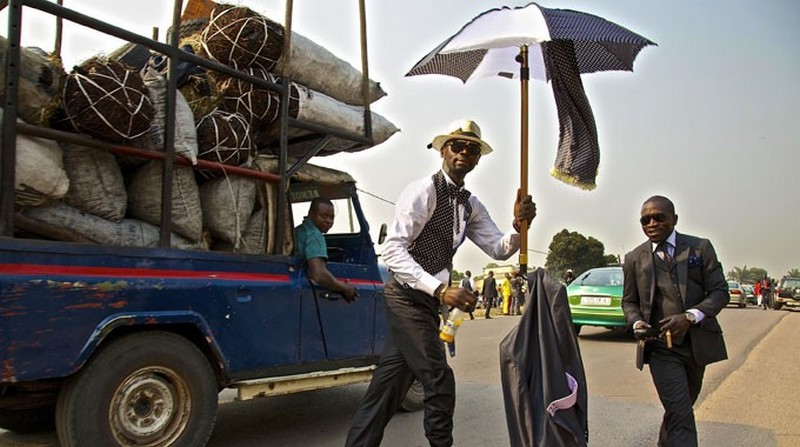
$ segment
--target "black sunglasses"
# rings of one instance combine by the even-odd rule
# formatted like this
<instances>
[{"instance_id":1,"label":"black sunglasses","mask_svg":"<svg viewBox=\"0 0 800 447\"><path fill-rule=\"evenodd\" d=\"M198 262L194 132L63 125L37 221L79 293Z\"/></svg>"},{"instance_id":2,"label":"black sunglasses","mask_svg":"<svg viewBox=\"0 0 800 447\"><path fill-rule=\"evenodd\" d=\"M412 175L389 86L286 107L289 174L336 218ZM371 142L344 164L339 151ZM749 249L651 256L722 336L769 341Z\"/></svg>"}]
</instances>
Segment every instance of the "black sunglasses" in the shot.
<instances>
[{"instance_id":1,"label":"black sunglasses","mask_svg":"<svg viewBox=\"0 0 800 447\"><path fill-rule=\"evenodd\" d=\"M666 222L667 218L666 214L660 213L655 214L642 216L639 220L642 226L647 225L654 219L657 223L662 223Z\"/></svg>"},{"instance_id":2,"label":"black sunglasses","mask_svg":"<svg viewBox=\"0 0 800 447\"><path fill-rule=\"evenodd\" d=\"M447 143L453 153L460 153L466 151L468 155L472 156L476 156L480 154L481 150L480 145L474 142L461 140L452 140Z\"/></svg>"}]
</instances>

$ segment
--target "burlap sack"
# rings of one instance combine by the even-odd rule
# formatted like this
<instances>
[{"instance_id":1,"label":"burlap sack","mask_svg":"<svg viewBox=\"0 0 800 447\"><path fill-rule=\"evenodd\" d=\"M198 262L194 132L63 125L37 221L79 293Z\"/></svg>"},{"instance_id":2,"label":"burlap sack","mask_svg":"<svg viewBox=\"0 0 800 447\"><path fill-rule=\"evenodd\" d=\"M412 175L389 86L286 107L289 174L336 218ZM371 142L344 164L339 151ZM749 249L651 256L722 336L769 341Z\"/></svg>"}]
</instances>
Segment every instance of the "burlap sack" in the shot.
<instances>
[{"instance_id":1,"label":"burlap sack","mask_svg":"<svg viewBox=\"0 0 800 447\"><path fill-rule=\"evenodd\" d=\"M193 170L187 167L175 165L172 184L172 231L185 237L192 241L199 241L202 235L202 226L203 220L198 187ZM128 210L130 216L155 225L161 224L162 167L161 162L151 161L136 170L131 176L128 186Z\"/></svg>"},{"instance_id":2,"label":"burlap sack","mask_svg":"<svg viewBox=\"0 0 800 447\"><path fill-rule=\"evenodd\" d=\"M290 116L302 120L361 135L365 134L364 121L364 107L346 104L327 95L294 82L291 89ZM381 144L399 130L393 123L378 113L371 111L372 138L373 144L365 144L342 138L334 137L328 143L317 155L328 155L340 152L355 152ZM316 139L302 138L308 136L313 136L313 132L293 127L289 129L289 152L291 156L302 156L308 148L316 144ZM277 122L264 129L259 135L259 141L276 153L280 134L280 127Z\"/></svg>"},{"instance_id":3,"label":"burlap sack","mask_svg":"<svg viewBox=\"0 0 800 447\"><path fill-rule=\"evenodd\" d=\"M53 239L71 242L94 243L106 245L146 247L159 247L160 231L159 227L134 219L125 219L118 223L112 222L82 211L61 202L56 202L51 205L26 209L15 217L15 225L29 232ZM171 247L176 248L198 250L208 250L206 241L192 242L174 233L171 236Z\"/></svg>"},{"instance_id":4,"label":"burlap sack","mask_svg":"<svg viewBox=\"0 0 800 447\"><path fill-rule=\"evenodd\" d=\"M62 161L62 150L55 141L18 134L16 140L15 192L14 204L18 206L37 206L52 200L63 198L69 188L69 180ZM0 120L2 122L3 112L0 108ZM2 129L0 129L0 138L2 138Z\"/></svg>"},{"instance_id":5,"label":"burlap sack","mask_svg":"<svg viewBox=\"0 0 800 447\"><path fill-rule=\"evenodd\" d=\"M215 244L213 250L230 251L243 254L266 254L268 231L267 214L267 208L261 208L253 213L248 220L246 229L239 241L238 247L234 248L232 243L222 241Z\"/></svg>"},{"instance_id":6,"label":"burlap sack","mask_svg":"<svg viewBox=\"0 0 800 447\"><path fill-rule=\"evenodd\" d=\"M139 147L162 152L164 148L165 128L167 80L151 67L146 67L144 71L143 80L155 111L155 115L148 134L144 137L147 141ZM174 146L176 154L191 160L193 164L197 163L198 144L193 112L180 91L176 91L175 106Z\"/></svg>"},{"instance_id":7,"label":"burlap sack","mask_svg":"<svg viewBox=\"0 0 800 447\"><path fill-rule=\"evenodd\" d=\"M362 84L362 73L358 70L323 47L296 32L292 32L290 55L279 60L276 72L310 88L323 93L339 101L353 105L363 105ZM378 82L368 79L368 103L371 103L387 95Z\"/></svg>"},{"instance_id":8,"label":"burlap sack","mask_svg":"<svg viewBox=\"0 0 800 447\"><path fill-rule=\"evenodd\" d=\"M241 238L254 207L256 191L256 185L254 180L238 176L225 176L205 182L200 188L200 196L203 213L203 225L210 233L213 238L233 244L234 248L238 248L240 238Z\"/></svg>"},{"instance_id":9,"label":"burlap sack","mask_svg":"<svg viewBox=\"0 0 800 447\"><path fill-rule=\"evenodd\" d=\"M62 143L65 169L70 182L70 186L65 199L66 203L81 210L111 221L120 222L124 217L127 205L127 194L122 173L115 157L112 153L98 149Z\"/></svg>"}]
</instances>

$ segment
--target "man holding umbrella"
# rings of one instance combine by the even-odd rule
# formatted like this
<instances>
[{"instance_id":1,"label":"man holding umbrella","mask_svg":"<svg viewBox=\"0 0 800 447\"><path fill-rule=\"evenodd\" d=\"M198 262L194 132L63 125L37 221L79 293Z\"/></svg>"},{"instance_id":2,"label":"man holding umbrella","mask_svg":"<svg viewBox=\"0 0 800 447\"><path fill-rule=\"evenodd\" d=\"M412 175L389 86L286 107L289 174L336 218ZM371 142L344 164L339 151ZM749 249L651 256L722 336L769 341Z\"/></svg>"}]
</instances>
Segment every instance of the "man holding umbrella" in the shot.
<instances>
[{"instance_id":1,"label":"man holding umbrella","mask_svg":"<svg viewBox=\"0 0 800 447\"><path fill-rule=\"evenodd\" d=\"M422 382L425 395L424 430L431 446L451 446L455 400L455 381L453 373L447 363L443 345L438 336L440 323L439 312L440 305L456 307L464 311L471 309L476 300L473 294L463 288L449 287L453 256L465 238L469 238L493 259L502 260L510 258L519 248L519 228L529 223L537 213L531 198L518 193L514 206L513 225L516 231L504 233L499 229L480 200L464 188L464 179L475 167L481 157L493 151L491 146L482 139L480 126L468 120L452 124L444 134L436 136L428 147L438 150L443 160L441 170L408 185L397 200L394 222L390 226L382 257L391 271L385 287L386 311L389 335L377 369L355 416L346 441L346 446L376 446L380 444L385 428L415 377Z\"/></svg>"}]
</instances>

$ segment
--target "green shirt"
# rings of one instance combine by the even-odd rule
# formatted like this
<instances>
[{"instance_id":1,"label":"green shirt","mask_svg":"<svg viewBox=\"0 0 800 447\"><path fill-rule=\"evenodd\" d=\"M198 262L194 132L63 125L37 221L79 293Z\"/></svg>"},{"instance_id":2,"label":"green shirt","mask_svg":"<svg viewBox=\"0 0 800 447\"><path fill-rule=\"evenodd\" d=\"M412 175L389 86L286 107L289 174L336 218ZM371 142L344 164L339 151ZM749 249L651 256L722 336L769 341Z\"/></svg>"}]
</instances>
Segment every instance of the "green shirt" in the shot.
<instances>
[{"instance_id":1,"label":"green shirt","mask_svg":"<svg viewBox=\"0 0 800 447\"><path fill-rule=\"evenodd\" d=\"M306 260L313 258L322 258L328 260L326 239L323 234L308 217L304 217L303 223L295 228L296 248L296 253L301 259Z\"/></svg>"}]
</instances>

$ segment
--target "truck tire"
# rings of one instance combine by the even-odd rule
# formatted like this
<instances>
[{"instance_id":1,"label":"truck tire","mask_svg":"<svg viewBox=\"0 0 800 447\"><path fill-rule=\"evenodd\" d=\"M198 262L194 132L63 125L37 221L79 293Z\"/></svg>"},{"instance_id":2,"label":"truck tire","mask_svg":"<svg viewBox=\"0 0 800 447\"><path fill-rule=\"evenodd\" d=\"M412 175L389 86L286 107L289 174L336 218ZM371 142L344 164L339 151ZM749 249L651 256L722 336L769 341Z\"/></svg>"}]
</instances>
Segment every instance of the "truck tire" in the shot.
<instances>
[{"instance_id":1,"label":"truck tire","mask_svg":"<svg viewBox=\"0 0 800 447\"><path fill-rule=\"evenodd\" d=\"M423 409L424 405L424 391L422 383L416 378L412 383L403 400L400 405L400 410L407 412L415 412Z\"/></svg>"},{"instance_id":2,"label":"truck tire","mask_svg":"<svg viewBox=\"0 0 800 447\"><path fill-rule=\"evenodd\" d=\"M49 431L54 428L54 405L43 407L19 410L4 409L0 409L0 428L18 433L34 433L38 432Z\"/></svg>"},{"instance_id":3,"label":"truck tire","mask_svg":"<svg viewBox=\"0 0 800 447\"><path fill-rule=\"evenodd\" d=\"M100 350L94 358L75 375L66 381L60 393L56 407L56 428L61 447L104 446L143 447L147 446L198 447L206 444L215 422L218 399L218 388L211 366L201 351L186 339L175 334L159 331L136 333L116 340Z\"/></svg>"}]
</instances>

